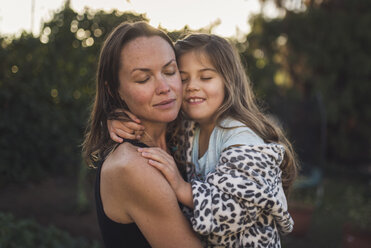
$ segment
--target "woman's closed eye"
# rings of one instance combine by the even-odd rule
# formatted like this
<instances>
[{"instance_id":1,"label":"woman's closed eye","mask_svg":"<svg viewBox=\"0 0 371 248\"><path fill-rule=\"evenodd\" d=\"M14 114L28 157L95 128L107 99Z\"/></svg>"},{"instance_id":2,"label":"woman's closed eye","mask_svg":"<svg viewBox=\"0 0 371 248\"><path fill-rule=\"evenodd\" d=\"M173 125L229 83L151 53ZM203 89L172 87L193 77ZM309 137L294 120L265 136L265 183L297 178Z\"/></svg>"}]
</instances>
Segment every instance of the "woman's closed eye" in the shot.
<instances>
[{"instance_id":1,"label":"woman's closed eye","mask_svg":"<svg viewBox=\"0 0 371 248\"><path fill-rule=\"evenodd\" d=\"M170 76L175 75L176 71L174 70L168 70L170 71L165 71L164 74L168 76Z\"/></svg>"},{"instance_id":2,"label":"woman's closed eye","mask_svg":"<svg viewBox=\"0 0 371 248\"><path fill-rule=\"evenodd\" d=\"M135 82L138 83L146 83L149 79L151 77L147 77L143 79L136 79Z\"/></svg>"}]
</instances>

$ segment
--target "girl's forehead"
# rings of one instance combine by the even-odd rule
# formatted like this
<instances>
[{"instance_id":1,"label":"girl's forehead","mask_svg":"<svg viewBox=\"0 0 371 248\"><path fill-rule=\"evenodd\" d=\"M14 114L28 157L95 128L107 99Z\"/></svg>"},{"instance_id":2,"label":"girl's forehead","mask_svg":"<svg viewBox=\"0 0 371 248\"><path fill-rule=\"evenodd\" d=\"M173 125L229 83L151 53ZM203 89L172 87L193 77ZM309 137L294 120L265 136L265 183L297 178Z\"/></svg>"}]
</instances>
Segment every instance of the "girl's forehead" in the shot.
<instances>
[{"instance_id":1,"label":"girl's forehead","mask_svg":"<svg viewBox=\"0 0 371 248\"><path fill-rule=\"evenodd\" d=\"M196 63L201 65L205 67L214 67L214 65L211 60L209 55L206 51L202 50L198 49L200 50L192 50L181 55L178 60L180 66L184 65L187 63Z\"/></svg>"}]
</instances>

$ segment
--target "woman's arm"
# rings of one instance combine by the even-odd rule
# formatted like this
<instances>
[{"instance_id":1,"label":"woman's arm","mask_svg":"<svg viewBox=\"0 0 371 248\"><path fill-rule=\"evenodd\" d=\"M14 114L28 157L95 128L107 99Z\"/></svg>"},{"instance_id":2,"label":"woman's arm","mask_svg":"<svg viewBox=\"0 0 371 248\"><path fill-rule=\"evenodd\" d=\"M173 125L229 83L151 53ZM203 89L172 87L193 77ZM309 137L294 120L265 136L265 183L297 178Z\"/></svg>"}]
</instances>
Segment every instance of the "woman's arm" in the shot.
<instances>
[{"instance_id":1,"label":"woman's arm","mask_svg":"<svg viewBox=\"0 0 371 248\"><path fill-rule=\"evenodd\" d=\"M110 194L110 200L108 203L104 202L106 214L110 217L115 215L109 213L116 213L116 221L119 220L119 216L129 216L138 226L152 247L201 247L201 244L180 209L174 192L160 172L148 165L145 159L141 157L133 146L127 144L123 144L112 154L105 163L110 164L109 166L104 166L102 170L102 200L104 201L105 194ZM124 145L126 150L122 152Z\"/></svg>"}]
</instances>

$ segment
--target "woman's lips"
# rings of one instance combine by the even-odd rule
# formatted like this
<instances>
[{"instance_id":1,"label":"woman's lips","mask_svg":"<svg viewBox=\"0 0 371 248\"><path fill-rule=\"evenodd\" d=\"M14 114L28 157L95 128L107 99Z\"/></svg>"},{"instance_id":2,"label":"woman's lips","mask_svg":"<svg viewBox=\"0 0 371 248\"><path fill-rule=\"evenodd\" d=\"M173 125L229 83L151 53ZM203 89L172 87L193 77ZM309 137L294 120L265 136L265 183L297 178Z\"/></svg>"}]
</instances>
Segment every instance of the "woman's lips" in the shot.
<instances>
[{"instance_id":1,"label":"woman's lips","mask_svg":"<svg viewBox=\"0 0 371 248\"><path fill-rule=\"evenodd\" d=\"M173 107L175 105L176 99L167 99L169 100L165 100L159 103L153 105L154 107L162 109L165 109Z\"/></svg>"}]
</instances>

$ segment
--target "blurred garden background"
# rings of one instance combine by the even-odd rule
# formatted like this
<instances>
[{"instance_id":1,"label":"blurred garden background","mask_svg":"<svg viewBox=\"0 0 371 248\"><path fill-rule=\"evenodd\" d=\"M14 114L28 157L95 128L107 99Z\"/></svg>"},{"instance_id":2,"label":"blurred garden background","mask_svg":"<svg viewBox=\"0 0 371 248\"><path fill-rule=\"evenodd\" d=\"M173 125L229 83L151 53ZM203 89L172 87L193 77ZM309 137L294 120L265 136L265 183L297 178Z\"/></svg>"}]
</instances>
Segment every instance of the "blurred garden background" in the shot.
<instances>
[{"instance_id":1,"label":"blurred garden background","mask_svg":"<svg viewBox=\"0 0 371 248\"><path fill-rule=\"evenodd\" d=\"M302 167L299 178L289 199L290 210L295 222L295 231L282 239L282 247L371 247L371 0L285 0L265 1L261 0L262 11L250 18L251 32L229 39L237 47L248 74L252 80L254 89L266 111L284 127L298 154ZM81 13L74 11L67 0L63 7L55 12L52 19L42 24L41 34L35 35L30 32L24 32L19 36L0 35L0 248L27 247L102 247L96 219L92 194L95 172L84 164L81 157L81 144L95 90L95 77L99 50L106 36L115 26L124 21L149 20L144 13L95 11L88 9ZM162 27L174 41L191 32L212 32L218 23L193 31L185 24L183 29L170 31ZM267 17L262 9L268 2L284 14L275 18Z\"/></svg>"}]
</instances>

